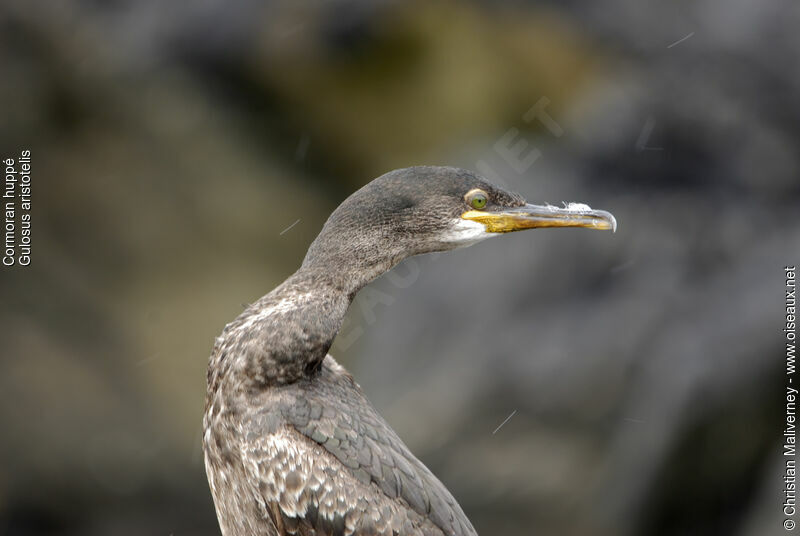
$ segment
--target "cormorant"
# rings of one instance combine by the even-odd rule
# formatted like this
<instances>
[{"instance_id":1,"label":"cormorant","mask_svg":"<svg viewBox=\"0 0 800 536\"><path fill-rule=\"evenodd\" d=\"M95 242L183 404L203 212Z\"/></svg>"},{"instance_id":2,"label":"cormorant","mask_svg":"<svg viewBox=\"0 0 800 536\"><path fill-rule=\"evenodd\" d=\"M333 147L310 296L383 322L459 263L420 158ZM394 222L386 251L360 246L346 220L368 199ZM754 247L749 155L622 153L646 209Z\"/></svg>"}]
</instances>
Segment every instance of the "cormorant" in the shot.
<instances>
[{"instance_id":1,"label":"cormorant","mask_svg":"<svg viewBox=\"0 0 800 536\"><path fill-rule=\"evenodd\" d=\"M327 354L351 302L359 289L409 256L467 246L500 233L543 227L580 227L615 230L616 222L612 214L576 204L561 208L528 204L520 195L505 191L470 171L448 167L415 167L387 172L350 196L329 217L298 270L274 290L248 307L216 339L208 369L203 441L206 470L223 536L334 535L470 536L477 533L454 498L443 485L411 452L372 406L350 374Z\"/></svg>"}]
</instances>

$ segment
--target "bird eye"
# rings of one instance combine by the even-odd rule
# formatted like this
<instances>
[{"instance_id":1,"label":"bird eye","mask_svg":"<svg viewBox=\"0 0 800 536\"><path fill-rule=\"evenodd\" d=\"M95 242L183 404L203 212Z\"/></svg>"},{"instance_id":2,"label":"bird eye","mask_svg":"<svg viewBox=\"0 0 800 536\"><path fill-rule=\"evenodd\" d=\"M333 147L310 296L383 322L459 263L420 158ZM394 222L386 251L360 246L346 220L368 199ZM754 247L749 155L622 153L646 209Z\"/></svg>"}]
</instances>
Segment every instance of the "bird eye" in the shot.
<instances>
[{"instance_id":1,"label":"bird eye","mask_svg":"<svg viewBox=\"0 0 800 536\"><path fill-rule=\"evenodd\" d=\"M473 191L467 194L467 202L472 208L480 210L486 207L487 203L487 197L485 193L479 190L477 191Z\"/></svg>"}]
</instances>

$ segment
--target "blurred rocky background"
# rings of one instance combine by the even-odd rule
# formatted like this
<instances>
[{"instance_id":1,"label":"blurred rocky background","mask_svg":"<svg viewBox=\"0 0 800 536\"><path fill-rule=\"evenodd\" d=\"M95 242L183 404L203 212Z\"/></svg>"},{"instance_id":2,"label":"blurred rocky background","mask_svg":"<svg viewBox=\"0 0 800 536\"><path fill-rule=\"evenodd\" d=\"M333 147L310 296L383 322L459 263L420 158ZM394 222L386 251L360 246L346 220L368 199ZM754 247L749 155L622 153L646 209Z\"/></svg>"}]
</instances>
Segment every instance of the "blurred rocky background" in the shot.
<instances>
[{"instance_id":1,"label":"blurred rocky background","mask_svg":"<svg viewBox=\"0 0 800 536\"><path fill-rule=\"evenodd\" d=\"M333 350L414 452L450 487L481 534L585 536L672 535L769 535L781 532L783 265L800 261L800 32L800 5L792 0L667 2L620 0L549 2L205 2L5 0L0 7L0 149L5 157L32 150L34 190L33 264L0 272L0 535L218 535L199 445L207 358L214 338L244 307L293 272L330 211L352 191L387 170L417 164L452 164L477 170L538 202L581 201L613 212L620 222L617 234L570 230L521 233L448 254L411 259L367 288L356 302Z\"/></svg>"}]
</instances>

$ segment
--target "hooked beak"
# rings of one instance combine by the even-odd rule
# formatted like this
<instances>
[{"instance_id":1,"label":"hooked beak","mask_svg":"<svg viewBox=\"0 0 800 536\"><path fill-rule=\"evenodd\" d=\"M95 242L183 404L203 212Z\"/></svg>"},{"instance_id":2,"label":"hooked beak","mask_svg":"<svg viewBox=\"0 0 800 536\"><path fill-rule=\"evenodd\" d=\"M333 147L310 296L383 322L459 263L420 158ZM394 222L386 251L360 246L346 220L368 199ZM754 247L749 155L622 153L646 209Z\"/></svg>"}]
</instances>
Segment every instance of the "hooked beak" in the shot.
<instances>
[{"instance_id":1,"label":"hooked beak","mask_svg":"<svg viewBox=\"0 0 800 536\"><path fill-rule=\"evenodd\" d=\"M527 204L520 207L480 210L472 210L465 212L460 216L464 219L483 223L488 233L504 233L536 228L555 227L578 227L602 230L616 231L616 220L611 213L600 210L594 210L585 204L571 203L564 208Z\"/></svg>"}]
</instances>

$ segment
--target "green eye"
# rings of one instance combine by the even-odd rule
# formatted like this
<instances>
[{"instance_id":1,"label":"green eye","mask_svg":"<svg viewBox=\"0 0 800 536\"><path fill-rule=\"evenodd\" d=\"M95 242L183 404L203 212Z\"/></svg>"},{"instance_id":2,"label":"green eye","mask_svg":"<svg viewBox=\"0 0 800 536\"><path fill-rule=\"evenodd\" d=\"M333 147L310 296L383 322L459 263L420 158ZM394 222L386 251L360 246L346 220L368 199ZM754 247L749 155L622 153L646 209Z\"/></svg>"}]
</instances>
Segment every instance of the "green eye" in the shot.
<instances>
[{"instance_id":1,"label":"green eye","mask_svg":"<svg viewBox=\"0 0 800 536\"><path fill-rule=\"evenodd\" d=\"M470 194L469 198L469 202L470 206L474 208L479 210L485 208L487 201L487 196L482 192L475 192Z\"/></svg>"}]
</instances>

